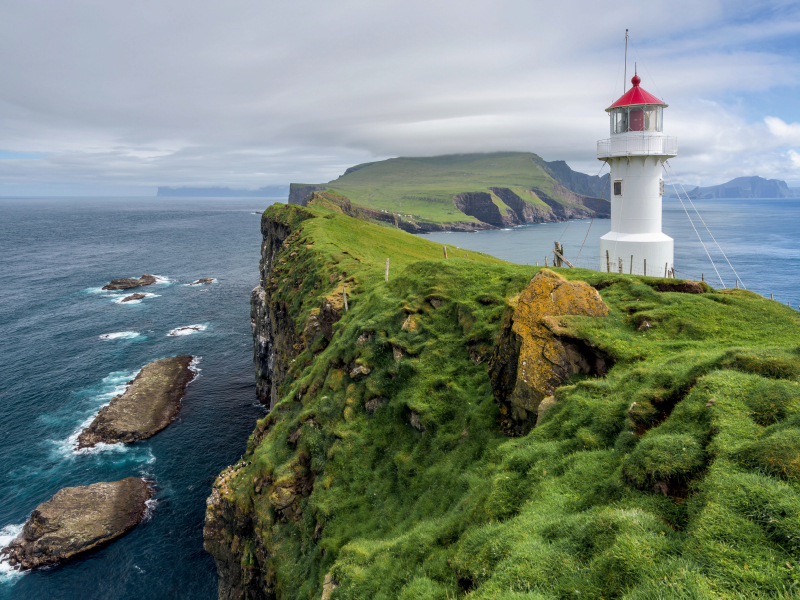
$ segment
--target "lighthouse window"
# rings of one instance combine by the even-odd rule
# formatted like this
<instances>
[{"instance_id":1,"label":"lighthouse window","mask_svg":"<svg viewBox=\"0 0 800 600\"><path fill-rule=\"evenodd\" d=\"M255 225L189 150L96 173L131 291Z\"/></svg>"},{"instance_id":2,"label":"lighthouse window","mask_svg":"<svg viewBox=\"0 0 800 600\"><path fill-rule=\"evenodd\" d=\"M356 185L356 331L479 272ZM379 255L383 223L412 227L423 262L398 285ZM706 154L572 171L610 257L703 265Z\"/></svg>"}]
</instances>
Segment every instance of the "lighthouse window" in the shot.
<instances>
[{"instance_id":1,"label":"lighthouse window","mask_svg":"<svg viewBox=\"0 0 800 600\"><path fill-rule=\"evenodd\" d=\"M613 182L613 187L615 197L616 196L622 196L622 182L623 181L619 180Z\"/></svg>"},{"instance_id":2,"label":"lighthouse window","mask_svg":"<svg viewBox=\"0 0 800 600\"><path fill-rule=\"evenodd\" d=\"M659 106L645 105L634 107L622 107L614 109L610 111L610 126L612 134L618 134L630 131L654 131L661 132L663 129L663 107Z\"/></svg>"}]
</instances>

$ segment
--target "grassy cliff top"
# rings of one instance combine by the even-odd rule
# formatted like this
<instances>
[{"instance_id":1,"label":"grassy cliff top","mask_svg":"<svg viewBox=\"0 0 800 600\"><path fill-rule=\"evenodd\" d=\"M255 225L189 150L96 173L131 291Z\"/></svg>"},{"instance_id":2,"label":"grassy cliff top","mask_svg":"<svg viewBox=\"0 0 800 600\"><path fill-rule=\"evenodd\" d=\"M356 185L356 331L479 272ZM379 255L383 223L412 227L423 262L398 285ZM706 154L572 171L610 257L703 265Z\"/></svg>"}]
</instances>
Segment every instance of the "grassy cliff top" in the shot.
<instances>
[{"instance_id":1,"label":"grassy cliff top","mask_svg":"<svg viewBox=\"0 0 800 600\"><path fill-rule=\"evenodd\" d=\"M541 165L541 160L536 154L519 152L501 152L488 154L467 154L414 158L396 158L352 167L342 176L328 183L326 187L342 194L357 204L378 210L407 214L437 222L475 221L474 217L462 214L453 204L453 196L466 192L487 192L490 187L502 187L520 191L519 195L527 201L539 206L547 207L537 196L523 192L537 187L556 199L568 204L557 191L558 183Z\"/></svg>"},{"instance_id":2,"label":"grassy cliff top","mask_svg":"<svg viewBox=\"0 0 800 600\"><path fill-rule=\"evenodd\" d=\"M346 284L351 305L334 324L330 343L311 342L295 357L278 406L257 425L242 465L215 482L215 491L250 519L250 533L230 534L250 582L264 576L279 598L319 598L325 580L330 598L473 599L690 599L797 598L800 582L800 317L795 310L743 290L710 290L698 295L658 290L680 281L556 268L567 279L585 281L598 289L609 310L607 317L562 316L556 328L611 359L606 376L576 375L555 391L555 402L538 427L521 437L505 436L486 365L520 294L540 269L454 251L446 261L439 246L402 232L368 224L320 206L304 208L275 205L263 217L292 225L294 231L281 249L267 291L270 301L286 308L301 336L317 308ZM386 257L393 259L389 283L382 280Z\"/></svg>"}]
</instances>

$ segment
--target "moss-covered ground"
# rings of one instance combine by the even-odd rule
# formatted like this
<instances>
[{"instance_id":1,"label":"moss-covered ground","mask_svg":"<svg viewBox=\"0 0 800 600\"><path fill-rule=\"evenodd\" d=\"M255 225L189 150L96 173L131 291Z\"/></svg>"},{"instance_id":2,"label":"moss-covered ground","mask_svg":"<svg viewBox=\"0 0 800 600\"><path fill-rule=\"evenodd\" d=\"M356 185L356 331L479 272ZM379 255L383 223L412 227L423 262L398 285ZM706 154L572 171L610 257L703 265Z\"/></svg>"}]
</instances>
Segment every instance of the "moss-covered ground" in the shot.
<instances>
[{"instance_id":1,"label":"moss-covered ground","mask_svg":"<svg viewBox=\"0 0 800 600\"><path fill-rule=\"evenodd\" d=\"M269 551L268 568L281 598L319 598L326 573L339 583L332 598L389 599L504 598L521 599L788 599L800 596L800 314L742 289L694 294L655 291L660 279L557 268L565 278L584 280L598 288L610 311L606 318L564 317L573 332L617 361L605 377L576 376L556 392L556 400L539 426L523 437L508 438L501 430L486 365L509 300L521 292L538 270L451 248L445 261L441 247L400 231L367 224L319 207L307 209L315 217L301 222L295 216L304 209L275 206L266 216L295 223L296 230L282 251L274 297L288 301L300 335L309 311L336 289L348 286L349 310L335 326L330 345L308 348L296 358L280 404L258 424L243 468L229 484L228 497L257 519L255 534ZM276 488L299 489L298 481L314 482L295 500L296 512L277 511ZM385 258L390 258L390 280L384 283ZM350 377L357 364L370 370Z\"/></svg>"}]
</instances>

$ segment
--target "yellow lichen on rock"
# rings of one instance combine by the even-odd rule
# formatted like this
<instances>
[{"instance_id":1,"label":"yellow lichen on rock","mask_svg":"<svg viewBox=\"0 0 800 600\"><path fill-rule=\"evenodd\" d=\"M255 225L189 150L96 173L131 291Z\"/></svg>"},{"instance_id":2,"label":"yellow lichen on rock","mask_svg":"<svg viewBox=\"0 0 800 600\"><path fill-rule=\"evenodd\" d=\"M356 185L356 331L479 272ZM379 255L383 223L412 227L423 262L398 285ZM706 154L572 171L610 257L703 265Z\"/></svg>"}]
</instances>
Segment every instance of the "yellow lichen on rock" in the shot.
<instances>
[{"instance_id":1,"label":"yellow lichen on rock","mask_svg":"<svg viewBox=\"0 0 800 600\"><path fill-rule=\"evenodd\" d=\"M554 394L554 390L575 372L591 372L597 369L570 344L565 344L561 336L572 332L560 323L558 317L569 315L600 317L607 316L608 308L593 287L582 281L570 281L548 269L542 269L531 281L525 290L510 302L511 307L506 317L501 338L496 347L490 365L490 373L495 394L510 421L522 425L520 431L526 430L534 425L540 403L545 398Z\"/></svg>"}]
</instances>

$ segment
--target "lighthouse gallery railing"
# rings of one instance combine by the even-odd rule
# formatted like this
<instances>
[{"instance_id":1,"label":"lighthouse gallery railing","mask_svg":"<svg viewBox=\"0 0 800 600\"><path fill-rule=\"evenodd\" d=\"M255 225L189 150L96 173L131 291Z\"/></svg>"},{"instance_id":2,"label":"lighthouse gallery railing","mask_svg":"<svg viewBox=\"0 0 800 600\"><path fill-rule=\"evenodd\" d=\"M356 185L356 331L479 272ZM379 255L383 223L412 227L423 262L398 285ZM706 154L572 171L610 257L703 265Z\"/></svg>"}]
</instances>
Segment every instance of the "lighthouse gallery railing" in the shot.
<instances>
[{"instance_id":1,"label":"lighthouse gallery railing","mask_svg":"<svg viewBox=\"0 0 800 600\"><path fill-rule=\"evenodd\" d=\"M677 155L677 138L673 136L635 136L622 135L598 141L597 148L597 158L605 158L621 156L667 155L672 156Z\"/></svg>"}]
</instances>

